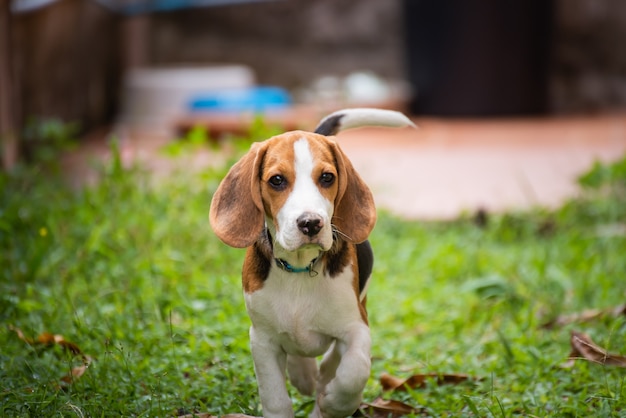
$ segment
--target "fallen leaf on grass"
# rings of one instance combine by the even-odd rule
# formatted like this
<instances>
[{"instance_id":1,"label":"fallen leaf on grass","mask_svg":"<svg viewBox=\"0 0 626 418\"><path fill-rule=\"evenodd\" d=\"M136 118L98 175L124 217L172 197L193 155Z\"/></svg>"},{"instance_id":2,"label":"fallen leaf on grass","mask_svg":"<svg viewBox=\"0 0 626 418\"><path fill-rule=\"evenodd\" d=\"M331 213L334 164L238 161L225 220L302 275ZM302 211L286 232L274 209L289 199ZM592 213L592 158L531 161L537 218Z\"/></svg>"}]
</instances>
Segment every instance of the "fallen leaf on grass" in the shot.
<instances>
[{"instance_id":1,"label":"fallen leaf on grass","mask_svg":"<svg viewBox=\"0 0 626 418\"><path fill-rule=\"evenodd\" d=\"M62 347L66 349L75 355L82 354L82 352L79 347L75 344L64 339L64 337L60 335L46 332L41 333L36 339L30 338L25 336L21 329L15 327L9 324L9 329L13 331L17 334L18 338L30 345L35 345L39 344L48 345L52 345L57 344Z\"/></svg>"},{"instance_id":2,"label":"fallen leaf on grass","mask_svg":"<svg viewBox=\"0 0 626 418\"><path fill-rule=\"evenodd\" d=\"M591 321L603 317L616 318L620 316L626 315L626 304L607 309L588 309L578 313L569 314L565 315L561 315L554 319L547 322L541 326L541 328L548 329L552 329L556 327L560 327L574 323L582 323Z\"/></svg>"},{"instance_id":3,"label":"fallen leaf on grass","mask_svg":"<svg viewBox=\"0 0 626 418\"><path fill-rule=\"evenodd\" d=\"M415 408L407 404L394 400L385 400L379 397L370 403L362 403L359 409L360 416L372 418L402 417L411 414L420 414L426 411L422 408Z\"/></svg>"},{"instance_id":4,"label":"fallen leaf on grass","mask_svg":"<svg viewBox=\"0 0 626 418\"><path fill-rule=\"evenodd\" d=\"M37 337L37 342L47 345L52 345L56 344L66 349L75 355L80 355L83 353L78 346L74 343L65 340L63 336L55 334L44 332Z\"/></svg>"},{"instance_id":5,"label":"fallen leaf on grass","mask_svg":"<svg viewBox=\"0 0 626 418\"><path fill-rule=\"evenodd\" d=\"M582 332L572 331L570 340L572 348L568 361L561 366L565 368L573 367L575 360L584 359L599 364L603 365L621 367L626 367L626 357L620 355L608 353L608 351L594 343L588 335Z\"/></svg>"},{"instance_id":6,"label":"fallen leaf on grass","mask_svg":"<svg viewBox=\"0 0 626 418\"><path fill-rule=\"evenodd\" d=\"M42 345L47 346L58 345L65 349L75 356L81 356L82 360L82 364L76 367L74 367L64 376L60 380L61 383L70 384L82 376L91 363L93 358L83 353L81 349L76 344L66 340L62 335L45 332L41 333L36 339L26 337L22 330L11 325L9 325L9 329L16 333L19 339L30 345Z\"/></svg>"},{"instance_id":7,"label":"fallen leaf on grass","mask_svg":"<svg viewBox=\"0 0 626 418\"><path fill-rule=\"evenodd\" d=\"M92 358L86 355L82 355L83 363L79 366L75 367L70 370L67 375L61 378L61 381L67 384L71 384L72 383L83 375L92 362Z\"/></svg>"},{"instance_id":8,"label":"fallen leaf on grass","mask_svg":"<svg viewBox=\"0 0 626 418\"><path fill-rule=\"evenodd\" d=\"M403 379L383 373L380 378L381 385L384 391L403 391L407 389L416 389L425 387L429 379L436 380L437 385L450 384L458 384L471 379L467 374L443 374L437 373L417 374L405 379Z\"/></svg>"}]
</instances>

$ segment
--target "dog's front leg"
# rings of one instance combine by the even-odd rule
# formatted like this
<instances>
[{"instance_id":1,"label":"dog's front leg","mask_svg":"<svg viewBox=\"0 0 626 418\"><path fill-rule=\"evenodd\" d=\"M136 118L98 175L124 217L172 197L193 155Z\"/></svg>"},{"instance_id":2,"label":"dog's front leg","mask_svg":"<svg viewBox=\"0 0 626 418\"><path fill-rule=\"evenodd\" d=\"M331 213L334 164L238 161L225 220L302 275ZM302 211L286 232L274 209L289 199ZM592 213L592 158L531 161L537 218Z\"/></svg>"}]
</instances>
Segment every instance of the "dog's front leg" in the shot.
<instances>
[{"instance_id":1,"label":"dog's front leg","mask_svg":"<svg viewBox=\"0 0 626 418\"><path fill-rule=\"evenodd\" d=\"M285 375L286 365L286 354L279 345L273 343L267 334L257 331L253 325L250 329L250 335L251 349L258 386L264 417L291 418L294 416L291 402L286 387L286 379Z\"/></svg>"},{"instance_id":2,"label":"dog's front leg","mask_svg":"<svg viewBox=\"0 0 626 418\"><path fill-rule=\"evenodd\" d=\"M344 417L352 414L360 405L363 391L370 374L371 362L370 354L371 340L369 329L366 324L360 324L349 331L344 339L337 340L332 348L325 357L320 367L320 374L318 384L317 402L310 418L317 418Z\"/></svg>"}]
</instances>

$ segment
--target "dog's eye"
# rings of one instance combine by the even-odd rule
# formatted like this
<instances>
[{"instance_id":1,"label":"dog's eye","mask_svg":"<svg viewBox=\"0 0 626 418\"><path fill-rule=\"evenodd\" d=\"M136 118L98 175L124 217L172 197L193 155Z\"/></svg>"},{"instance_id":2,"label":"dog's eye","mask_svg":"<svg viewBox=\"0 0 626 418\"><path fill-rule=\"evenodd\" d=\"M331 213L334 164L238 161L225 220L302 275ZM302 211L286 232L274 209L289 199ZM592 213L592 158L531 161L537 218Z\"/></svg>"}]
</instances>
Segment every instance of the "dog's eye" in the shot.
<instances>
[{"instance_id":1,"label":"dog's eye","mask_svg":"<svg viewBox=\"0 0 626 418\"><path fill-rule=\"evenodd\" d=\"M322 186L327 187L331 186L334 182L335 178L335 175L331 173L326 172L321 175L319 180Z\"/></svg>"},{"instance_id":2,"label":"dog's eye","mask_svg":"<svg viewBox=\"0 0 626 418\"><path fill-rule=\"evenodd\" d=\"M280 189L282 188L286 185L286 181L284 177L280 175L275 175L271 177L270 177L269 181L268 181L271 186L276 189Z\"/></svg>"}]
</instances>

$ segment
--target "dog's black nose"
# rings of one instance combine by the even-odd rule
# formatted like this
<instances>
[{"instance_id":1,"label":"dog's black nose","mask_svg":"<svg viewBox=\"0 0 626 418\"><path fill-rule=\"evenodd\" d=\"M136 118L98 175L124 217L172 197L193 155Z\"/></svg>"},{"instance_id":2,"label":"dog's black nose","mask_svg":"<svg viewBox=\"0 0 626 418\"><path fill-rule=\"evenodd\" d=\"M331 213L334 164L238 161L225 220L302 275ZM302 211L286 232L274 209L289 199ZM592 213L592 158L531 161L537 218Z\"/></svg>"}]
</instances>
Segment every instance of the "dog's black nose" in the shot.
<instances>
[{"instance_id":1,"label":"dog's black nose","mask_svg":"<svg viewBox=\"0 0 626 418\"><path fill-rule=\"evenodd\" d=\"M313 213L305 213L297 218L297 224L300 231L307 236L312 237L318 234L324 225L322 218L318 215Z\"/></svg>"}]
</instances>

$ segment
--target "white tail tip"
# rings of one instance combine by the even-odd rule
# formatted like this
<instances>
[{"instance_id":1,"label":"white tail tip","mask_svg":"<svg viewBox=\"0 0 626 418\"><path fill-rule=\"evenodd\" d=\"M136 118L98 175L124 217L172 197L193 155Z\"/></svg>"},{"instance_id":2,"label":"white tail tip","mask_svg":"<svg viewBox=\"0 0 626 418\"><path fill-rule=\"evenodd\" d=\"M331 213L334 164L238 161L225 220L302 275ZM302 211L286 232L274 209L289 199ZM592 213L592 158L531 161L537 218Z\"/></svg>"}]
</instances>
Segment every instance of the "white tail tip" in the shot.
<instances>
[{"instance_id":1,"label":"white tail tip","mask_svg":"<svg viewBox=\"0 0 626 418\"><path fill-rule=\"evenodd\" d=\"M325 136L334 135L341 131L354 128L366 126L375 126L394 127L398 128L405 127L417 127L410 119L400 112L389 110L370 108L354 108L350 109L345 109L337 111L327 116L320 121L314 132Z\"/></svg>"}]
</instances>

